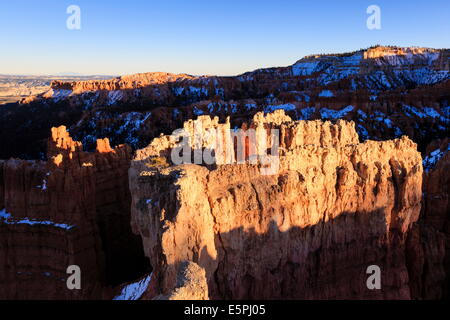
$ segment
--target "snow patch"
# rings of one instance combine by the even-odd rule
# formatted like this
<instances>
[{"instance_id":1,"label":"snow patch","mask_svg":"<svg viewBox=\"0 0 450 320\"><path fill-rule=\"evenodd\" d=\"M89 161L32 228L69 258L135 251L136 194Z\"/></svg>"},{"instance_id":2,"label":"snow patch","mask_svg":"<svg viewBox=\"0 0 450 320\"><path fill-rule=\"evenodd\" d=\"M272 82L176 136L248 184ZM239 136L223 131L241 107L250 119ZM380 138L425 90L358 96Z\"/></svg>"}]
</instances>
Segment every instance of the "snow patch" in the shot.
<instances>
[{"instance_id":1,"label":"snow patch","mask_svg":"<svg viewBox=\"0 0 450 320\"><path fill-rule=\"evenodd\" d=\"M313 114L315 113L316 109L313 107L308 107L301 110L300 109L301 115L298 120L310 120Z\"/></svg>"},{"instance_id":2,"label":"snow patch","mask_svg":"<svg viewBox=\"0 0 450 320\"><path fill-rule=\"evenodd\" d=\"M42 181L42 185L38 185L37 188L43 190L43 191L47 190L47 182L44 178Z\"/></svg>"},{"instance_id":3,"label":"snow patch","mask_svg":"<svg viewBox=\"0 0 450 320\"><path fill-rule=\"evenodd\" d=\"M450 106L445 107L441 108L442 112L446 118L450 119Z\"/></svg>"},{"instance_id":4,"label":"snow patch","mask_svg":"<svg viewBox=\"0 0 450 320\"><path fill-rule=\"evenodd\" d=\"M245 107L247 111L254 109L258 108L256 107L258 106L254 103L248 103L244 105L246 106Z\"/></svg>"},{"instance_id":5,"label":"snow patch","mask_svg":"<svg viewBox=\"0 0 450 320\"><path fill-rule=\"evenodd\" d=\"M184 91L184 88L182 87L177 87L173 88L173 91L176 96L180 96Z\"/></svg>"},{"instance_id":6,"label":"snow patch","mask_svg":"<svg viewBox=\"0 0 450 320\"><path fill-rule=\"evenodd\" d=\"M425 170L427 172L434 168L439 160L449 151L450 151L450 144L447 149L443 151L439 150L441 149L436 149L423 159L423 166Z\"/></svg>"},{"instance_id":7,"label":"snow patch","mask_svg":"<svg viewBox=\"0 0 450 320\"><path fill-rule=\"evenodd\" d=\"M403 134L402 130L398 127L395 127L395 133L394 131L395 137L396 137L398 138L402 136Z\"/></svg>"},{"instance_id":8,"label":"snow patch","mask_svg":"<svg viewBox=\"0 0 450 320\"><path fill-rule=\"evenodd\" d=\"M273 112L276 110L278 110L293 111L296 109L296 106L288 103L289 104L275 105L269 105L264 108L264 112L267 113Z\"/></svg>"},{"instance_id":9,"label":"snow patch","mask_svg":"<svg viewBox=\"0 0 450 320\"><path fill-rule=\"evenodd\" d=\"M363 110L359 109L357 112L361 119L367 119L368 116L367 115Z\"/></svg>"},{"instance_id":10,"label":"snow patch","mask_svg":"<svg viewBox=\"0 0 450 320\"><path fill-rule=\"evenodd\" d=\"M347 113L351 112L354 108L354 107L350 105L340 110L333 110L325 108L321 108L320 112L322 119L336 119L343 118Z\"/></svg>"},{"instance_id":11,"label":"snow patch","mask_svg":"<svg viewBox=\"0 0 450 320\"><path fill-rule=\"evenodd\" d=\"M121 294L113 298L113 300L139 300L145 292L147 289L152 277L152 272L151 274L147 276L141 280L140 281L129 284L122 288Z\"/></svg>"},{"instance_id":12,"label":"snow patch","mask_svg":"<svg viewBox=\"0 0 450 320\"><path fill-rule=\"evenodd\" d=\"M179 118L178 117L181 113L179 109L175 108L172 112L173 119Z\"/></svg>"},{"instance_id":13,"label":"snow patch","mask_svg":"<svg viewBox=\"0 0 450 320\"><path fill-rule=\"evenodd\" d=\"M369 135L367 129L363 126L360 124L358 124L357 128L357 132L360 137L364 140L365 140L369 139Z\"/></svg>"},{"instance_id":14,"label":"snow patch","mask_svg":"<svg viewBox=\"0 0 450 320\"><path fill-rule=\"evenodd\" d=\"M72 225L56 223L52 221L46 221L26 218L18 219L14 219L11 214L6 212L6 209L2 209L4 210L0 210L0 222L11 225L25 224L32 225L45 225L63 229L68 230L69 230L75 227Z\"/></svg>"},{"instance_id":15,"label":"snow patch","mask_svg":"<svg viewBox=\"0 0 450 320\"><path fill-rule=\"evenodd\" d=\"M422 119L427 118L432 118L434 119L439 118L439 120L444 122L449 120L445 118L446 117L440 115L434 108L429 107L425 107L420 110L414 106L404 105L403 110L407 116L412 117L410 116L414 115Z\"/></svg>"},{"instance_id":16,"label":"snow patch","mask_svg":"<svg viewBox=\"0 0 450 320\"><path fill-rule=\"evenodd\" d=\"M192 86L190 86L189 89L189 93L193 95L199 96L203 95L208 96L208 89L202 87L200 88Z\"/></svg>"},{"instance_id":17,"label":"snow patch","mask_svg":"<svg viewBox=\"0 0 450 320\"><path fill-rule=\"evenodd\" d=\"M391 120L388 118L386 118L383 120L385 124L388 128L392 128L393 124Z\"/></svg>"},{"instance_id":18,"label":"snow patch","mask_svg":"<svg viewBox=\"0 0 450 320\"><path fill-rule=\"evenodd\" d=\"M125 142L135 147L139 140L139 135L138 133L142 126L148 119L152 113L150 112L143 113L135 112L130 112L123 117L123 123L116 132L117 136L126 133Z\"/></svg>"},{"instance_id":19,"label":"snow patch","mask_svg":"<svg viewBox=\"0 0 450 320\"><path fill-rule=\"evenodd\" d=\"M110 106L115 104L121 100L123 99L123 95L122 91L118 90L115 90L108 92L107 101L107 105L111 105Z\"/></svg>"},{"instance_id":20,"label":"snow patch","mask_svg":"<svg viewBox=\"0 0 450 320\"><path fill-rule=\"evenodd\" d=\"M60 89L50 89L50 90L46 92L43 96L45 98L50 98L54 100L56 102L58 102L66 98L72 94L73 93L72 90Z\"/></svg>"},{"instance_id":21,"label":"snow patch","mask_svg":"<svg viewBox=\"0 0 450 320\"><path fill-rule=\"evenodd\" d=\"M334 95L332 91L328 90L323 90L323 91L319 93L319 97L328 97L326 98L334 97Z\"/></svg>"},{"instance_id":22,"label":"snow patch","mask_svg":"<svg viewBox=\"0 0 450 320\"><path fill-rule=\"evenodd\" d=\"M319 65L319 61L315 61L311 62L301 62L297 63L292 66L292 72L294 76L308 76L317 71Z\"/></svg>"},{"instance_id":23,"label":"snow patch","mask_svg":"<svg viewBox=\"0 0 450 320\"><path fill-rule=\"evenodd\" d=\"M194 115L198 115L197 116L205 114L204 113L204 111L195 106L194 105L193 111Z\"/></svg>"}]
</instances>

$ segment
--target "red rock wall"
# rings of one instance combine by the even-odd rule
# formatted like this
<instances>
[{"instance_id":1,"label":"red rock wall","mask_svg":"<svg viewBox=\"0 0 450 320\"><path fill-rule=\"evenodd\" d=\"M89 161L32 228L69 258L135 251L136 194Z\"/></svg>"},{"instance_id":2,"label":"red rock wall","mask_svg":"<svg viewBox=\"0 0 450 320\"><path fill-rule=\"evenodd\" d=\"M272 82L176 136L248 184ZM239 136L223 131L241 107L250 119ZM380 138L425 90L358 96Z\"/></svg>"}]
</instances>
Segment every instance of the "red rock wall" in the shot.
<instances>
[{"instance_id":1,"label":"red rock wall","mask_svg":"<svg viewBox=\"0 0 450 320\"><path fill-rule=\"evenodd\" d=\"M421 215L419 222L414 228L414 232L408 241L410 259L411 273L415 279L415 285L412 290L413 297L427 299L440 299L444 298L448 299L450 286L450 174L450 152L447 152L430 171L424 172L423 195L423 203ZM447 150L449 143L447 139L439 143L434 143L430 144L429 151L433 151L440 147L443 151Z\"/></svg>"},{"instance_id":2,"label":"red rock wall","mask_svg":"<svg viewBox=\"0 0 450 320\"><path fill-rule=\"evenodd\" d=\"M42 162L10 160L5 163L3 170L5 187L5 208L7 213L11 214L13 221L31 220L41 222L46 221L73 226L70 230L50 225L35 225L0 222L1 283L1 294L3 299L77 299L102 297L102 285L105 281L103 272L105 268L101 242L95 222L94 182L91 167L78 170L54 168ZM82 290L68 290L65 281L67 279L66 268L74 264L80 266L82 273ZM41 188L43 179L47 181L45 190Z\"/></svg>"},{"instance_id":3,"label":"red rock wall","mask_svg":"<svg viewBox=\"0 0 450 320\"><path fill-rule=\"evenodd\" d=\"M52 89L59 89L72 90L76 93L81 93L89 91L105 90L112 91L110 90L132 89L159 84L165 84L185 80L195 79L195 77L184 74L178 74L180 75L160 72L156 72L152 73L144 73L125 76L107 80L95 80L71 82L57 81L52 81L51 86Z\"/></svg>"},{"instance_id":4,"label":"red rock wall","mask_svg":"<svg viewBox=\"0 0 450 320\"><path fill-rule=\"evenodd\" d=\"M72 140L64 127L52 129L52 135L48 145L48 162L13 160L5 161L1 166L2 201L5 209L12 217L6 221L0 221L0 288L0 298L11 299L82 299L107 297L111 286L133 279L141 274L146 263L142 250L140 239L131 234L129 224L129 210L130 198L127 186L127 171L129 166L131 151L128 146L120 146L115 149L110 149L108 140L99 140L97 153L84 153L80 143ZM82 274L82 289L72 291L67 289L65 281L67 267L74 264L80 266ZM42 225L43 220L74 227L67 229L51 225ZM41 225L22 223L25 221L41 222Z\"/></svg>"}]
</instances>

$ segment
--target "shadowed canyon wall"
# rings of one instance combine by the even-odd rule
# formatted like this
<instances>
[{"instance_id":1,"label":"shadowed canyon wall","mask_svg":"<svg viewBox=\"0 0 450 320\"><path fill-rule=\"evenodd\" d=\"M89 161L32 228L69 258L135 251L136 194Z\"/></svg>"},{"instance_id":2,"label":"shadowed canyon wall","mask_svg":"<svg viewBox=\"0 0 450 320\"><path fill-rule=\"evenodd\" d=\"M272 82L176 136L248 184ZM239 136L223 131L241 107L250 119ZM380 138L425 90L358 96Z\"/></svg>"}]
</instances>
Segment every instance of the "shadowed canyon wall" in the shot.
<instances>
[{"instance_id":1,"label":"shadowed canyon wall","mask_svg":"<svg viewBox=\"0 0 450 320\"><path fill-rule=\"evenodd\" d=\"M419 222L415 224L414 228L408 238L408 256L410 272L413 279L411 289L414 298L436 299L449 297L450 279L450 176L448 173L450 169L450 160L449 143L448 138L443 141L439 141L431 150L437 158L441 152L442 156L436 161L435 165L424 172L423 193L422 211Z\"/></svg>"},{"instance_id":2,"label":"shadowed canyon wall","mask_svg":"<svg viewBox=\"0 0 450 320\"><path fill-rule=\"evenodd\" d=\"M72 140L64 127L52 128L52 136L48 144L48 162L37 161L9 160L0 163L0 205L2 209L0 219L0 299L73 299L104 298L110 295L110 287L136 278L148 270L148 263L143 255L141 240L130 232L130 201L127 172L132 152L128 146L120 146L112 150L107 139L97 141L97 153L83 153L81 143ZM81 290L68 290L66 283L67 275L66 270L70 265L78 265L81 270Z\"/></svg>"}]
</instances>

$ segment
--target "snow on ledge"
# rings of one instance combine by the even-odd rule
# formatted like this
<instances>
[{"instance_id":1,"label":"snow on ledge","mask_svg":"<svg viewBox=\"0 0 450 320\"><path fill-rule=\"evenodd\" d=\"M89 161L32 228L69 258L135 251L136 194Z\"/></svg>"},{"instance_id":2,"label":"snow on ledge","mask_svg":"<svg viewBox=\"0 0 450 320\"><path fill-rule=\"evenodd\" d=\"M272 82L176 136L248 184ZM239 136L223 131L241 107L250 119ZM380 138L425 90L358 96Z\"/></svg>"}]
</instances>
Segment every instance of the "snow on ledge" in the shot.
<instances>
[{"instance_id":1,"label":"snow on ledge","mask_svg":"<svg viewBox=\"0 0 450 320\"><path fill-rule=\"evenodd\" d=\"M20 219L14 219L10 213L6 212L6 209L2 209L1 211L0 209L0 222L11 225L26 224L34 226L35 225L45 225L63 229L68 230L70 230L75 227L73 225L63 224L56 223L52 221L46 221L26 218Z\"/></svg>"},{"instance_id":2,"label":"snow on ledge","mask_svg":"<svg viewBox=\"0 0 450 320\"><path fill-rule=\"evenodd\" d=\"M330 90L322 90L319 94L318 96L321 97L325 97L329 98L334 97L334 95L332 91Z\"/></svg>"},{"instance_id":3,"label":"snow on ledge","mask_svg":"<svg viewBox=\"0 0 450 320\"><path fill-rule=\"evenodd\" d=\"M266 113L270 113L275 111L277 110L294 111L296 108L296 106L292 104L288 103L287 104L275 105L269 105L264 108L264 112Z\"/></svg>"},{"instance_id":4,"label":"snow on ledge","mask_svg":"<svg viewBox=\"0 0 450 320\"><path fill-rule=\"evenodd\" d=\"M123 97L123 92L120 90L114 90L108 92L107 100L107 104L111 106L122 100L124 96Z\"/></svg>"},{"instance_id":5,"label":"snow on ledge","mask_svg":"<svg viewBox=\"0 0 450 320\"><path fill-rule=\"evenodd\" d=\"M52 99L56 102L58 102L65 99L71 95L73 94L72 90L60 89L50 89L50 90L45 93L44 93L43 97L47 99Z\"/></svg>"},{"instance_id":6,"label":"snow on ledge","mask_svg":"<svg viewBox=\"0 0 450 320\"><path fill-rule=\"evenodd\" d=\"M446 150L442 151L439 149L437 149L432 152L426 157L423 160L423 166L426 172L428 172L434 168L439 160L449 151L450 151L450 144Z\"/></svg>"},{"instance_id":7,"label":"snow on ledge","mask_svg":"<svg viewBox=\"0 0 450 320\"><path fill-rule=\"evenodd\" d=\"M342 118L347 115L347 113L353 111L354 107L350 105L340 110L335 110L324 108L320 109L321 118L324 119L338 119Z\"/></svg>"},{"instance_id":8,"label":"snow on ledge","mask_svg":"<svg viewBox=\"0 0 450 320\"><path fill-rule=\"evenodd\" d=\"M115 300L139 300L147 289L152 277L152 273L149 275L137 282L131 283L123 287L121 293L117 296L112 299Z\"/></svg>"}]
</instances>

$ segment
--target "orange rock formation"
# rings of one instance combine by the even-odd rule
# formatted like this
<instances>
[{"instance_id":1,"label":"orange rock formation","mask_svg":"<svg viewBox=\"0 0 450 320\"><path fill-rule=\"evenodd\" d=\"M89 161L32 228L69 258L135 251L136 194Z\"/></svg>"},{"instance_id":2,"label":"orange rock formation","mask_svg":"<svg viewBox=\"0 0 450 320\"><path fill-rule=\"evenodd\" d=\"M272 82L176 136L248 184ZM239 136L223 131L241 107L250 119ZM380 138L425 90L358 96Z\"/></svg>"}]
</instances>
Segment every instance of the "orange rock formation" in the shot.
<instances>
[{"instance_id":1,"label":"orange rock formation","mask_svg":"<svg viewBox=\"0 0 450 320\"><path fill-rule=\"evenodd\" d=\"M153 145L139 152L132 162L129 175L132 198L132 225L134 231L142 236L146 255L150 258L160 294L168 294L175 285L177 269L182 260L193 261L206 270L209 294L213 298L317 298L321 299L338 298L410 298L409 279L405 256L405 241L412 224L418 219L421 207L422 163L416 144L407 138L381 142L370 141L360 144L353 123L342 121L335 123L316 121L288 121L281 111L275 116L257 115L248 128L259 124L280 129L280 171L271 176L261 175L258 165L244 164L211 167L188 164L177 166L155 166L152 160L154 155L168 154ZM383 271L382 290L370 291L366 286L366 268L370 265L379 265ZM202 116L198 121L206 122Z\"/></svg>"}]
</instances>

